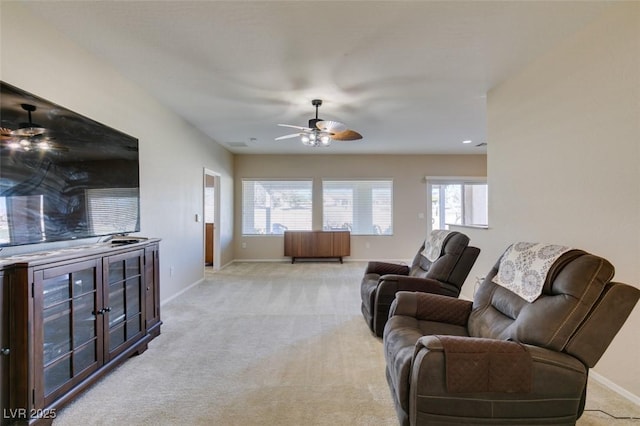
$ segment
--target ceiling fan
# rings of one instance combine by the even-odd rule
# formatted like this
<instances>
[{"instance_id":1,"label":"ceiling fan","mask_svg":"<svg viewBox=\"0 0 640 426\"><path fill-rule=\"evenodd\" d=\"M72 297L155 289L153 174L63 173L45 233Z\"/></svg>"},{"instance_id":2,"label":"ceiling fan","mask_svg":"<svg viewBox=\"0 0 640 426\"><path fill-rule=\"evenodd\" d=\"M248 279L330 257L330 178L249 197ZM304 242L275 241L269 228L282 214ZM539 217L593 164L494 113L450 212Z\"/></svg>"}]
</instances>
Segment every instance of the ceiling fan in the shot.
<instances>
[{"instance_id":1,"label":"ceiling fan","mask_svg":"<svg viewBox=\"0 0 640 426\"><path fill-rule=\"evenodd\" d=\"M282 140L291 138L300 137L301 142L308 146L329 146L332 141L349 141L362 139L362 135L355 131L348 129L345 124L335 121L323 120L318 118L318 107L322 105L322 100L318 99L314 99L311 103L316 109L316 115L314 119L310 119L307 127L284 124L278 124L279 126L293 128L299 130L298 132L276 138L275 140Z\"/></svg>"},{"instance_id":2,"label":"ceiling fan","mask_svg":"<svg viewBox=\"0 0 640 426\"><path fill-rule=\"evenodd\" d=\"M28 122L19 123L18 129L11 131L11 134L15 136L30 137L37 136L43 134L46 130L41 126L32 122L32 112L36 111L37 107L34 105L23 103L21 105L22 109L26 111L28 115Z\"/></svg>"},{"instance_id":3,"label":"ceiling fan","mask_svg":"<svg viewBox=\"0 0 640 426\"><path fill-rule=\"evenodd\" d=\"M32 113L38 108L34 105L21 103L22 109L26 111L28 115L28 122L23 122L18 124L18 128L13 130L5 127L0 127L0 140L4 141L7 147L13 150L29 151L33 149L46 150L51 149L50 138L44 136L47 130L43 127L37 124L32 121Z\"/></svg>"}]
</instances>

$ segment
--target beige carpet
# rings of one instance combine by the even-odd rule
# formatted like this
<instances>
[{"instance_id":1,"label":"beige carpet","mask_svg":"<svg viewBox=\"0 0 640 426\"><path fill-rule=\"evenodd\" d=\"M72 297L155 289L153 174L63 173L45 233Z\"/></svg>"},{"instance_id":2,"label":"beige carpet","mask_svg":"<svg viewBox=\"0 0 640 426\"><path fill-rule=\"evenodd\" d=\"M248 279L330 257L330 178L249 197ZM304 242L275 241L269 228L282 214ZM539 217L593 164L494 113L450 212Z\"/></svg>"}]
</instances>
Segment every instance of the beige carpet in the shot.
<instances>
[{"instance_id":1,"label":"beige carpet","mask_svg":"<svg viewBox=\"0 0 640 426\"><path fill-rule=\"evenodd\" d=\"M60 411L53 425L396 425L397 421L384 375L384 360L381 341L370 333L359 311L359 284L365 263L349 263L235 263L216 273L207 274L207 281L162 307L163 332L141 356L132 358L98 383L73 403ZM596 384L590 384L589 408L605 409L619 416L640 416L640 409ZM639 424L631 421L616 421L598 412L588 412L579 420L578 425ZM591 396L592 385L596 392Z\"/></svg>"}]
</instances>

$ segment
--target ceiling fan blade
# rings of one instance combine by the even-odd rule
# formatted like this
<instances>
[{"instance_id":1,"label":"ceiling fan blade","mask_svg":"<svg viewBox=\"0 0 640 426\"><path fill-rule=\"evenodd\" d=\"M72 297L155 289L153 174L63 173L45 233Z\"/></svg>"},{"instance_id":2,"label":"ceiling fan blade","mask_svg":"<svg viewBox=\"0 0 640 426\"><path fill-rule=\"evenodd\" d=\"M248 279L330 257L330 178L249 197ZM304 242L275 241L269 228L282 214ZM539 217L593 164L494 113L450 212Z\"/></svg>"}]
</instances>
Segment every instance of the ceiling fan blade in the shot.
<instances>
[{"instance_id":1,"label":"ceiling fan blade","mask_svg":"<svg viewBox=\"0 0 640 426\"><path fill-rule=\"evenodd\" d=\"M352 130L348 129L341 132L335 133L332 137L333 140L340 141L345 141L358 140L363 138L363 136L357 132Z\"/></svg>"},{"instance_id":2,"label":"ceiling fan blade","mask_svg":"<svg viewBox=\"0 0 640 426\"><path fill-rule=\"evenodd\" d=\"M14 139L14 136L11 134L12 130L8 128L0 127L0 139L3 140L9 140Z\"/></svg>"},{"instance_id":3,"label":"ceiling fan blade","mask_svg":"<svg viewBox=\"0 0 640 426\"><path fill-rule=\"evenodd\" d=\"M296 134L291 134L283 136L282 136L275 138L276 141L281 140L288 139L296 137L299 137L303 135L303 133L294 133Z\"/></svg>"},{"instance_id":4,"label":"ceiling fan blade","mask_svg":"<svg viewBox=\"0 0 640 426\"><path fill-rule=\"evenodd\" d=\"M306 127L298 126L294 125L282 124L278 124L278 126L292 128L305 131L310 131L313 129Z\"/></svg>"},{"instance_id":5,"label":"ceiling fan blade","mask_svg":"<svg viewBox=\"0 0 640 426\"><path fill-rule=\"evenodd\" d=\"M333 133L339 133L347 130L347 126L341 122L326 120L316 122L316 127L321 130Z\"/></svg>"}]
</instances>

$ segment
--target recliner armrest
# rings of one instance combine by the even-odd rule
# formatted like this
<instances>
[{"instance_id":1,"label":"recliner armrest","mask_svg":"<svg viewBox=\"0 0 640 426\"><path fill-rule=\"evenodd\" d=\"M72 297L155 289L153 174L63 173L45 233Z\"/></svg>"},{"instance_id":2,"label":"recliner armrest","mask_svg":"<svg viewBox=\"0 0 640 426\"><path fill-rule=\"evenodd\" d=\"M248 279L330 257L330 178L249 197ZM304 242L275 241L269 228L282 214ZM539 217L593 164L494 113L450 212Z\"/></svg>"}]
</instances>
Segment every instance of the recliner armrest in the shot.
<instances>
[{"instance_id":1,"label":"recliner armrest","mask_svg":"<svg viewBox=\"0 0 640 426\"><path fill-rule=\"evenodd\" d=\"M490 392L530 393L532 384L532 358L525 346L517 342L494 339L444 335L437 335L423 341L419 340L416 345L418 349L425 344L432 349L435 344L433 338L439 340L444 352L446 385L448 393Z\"/></svg>"},{"instance_id":2,"label":"recliner armrest","mask_svg":"<svg viewBox=\"0 0 640 426\"><path fill-rule=\"evenodd\" d=\"M466 300L435 294L427 293L401 291L397 293L393 308L390 315L402 315L414 317L421 320L440 322L456 325L465 326L472 309L472 302Z\"/></svg>"},{"instance_id":3,"label":"recliner armrest","mask_svg":"<svg viewBox=\"0 0 640 426\"><path fill-rule=\"evenodd\" d=\"M415 345L409 374L410 386L409 417L412 424L418 424L418 419L450 417L459 424L465 423L464 420L477 419L484 424L495 424L490 421L500 418L511 418L514 424L531 424L548 414L550 409L554 411L555 424L573 424L582 411L580 396L584 393L587 380L587 368L576 358L568 354L530 345L524 345L532 358L531 393L492 392L476 392L463 394L451 393L448 389L446 373L447 368L443 343L435 336L421 336ZM478 412L491 413L482 415Z\"/></svg>"},{"instance_id":4,"label":"recliner armrest","mask_svg":"<svg viewBox=\"0 0 640 426\"><path fill-rule=\"evenodd\" d=\"M443 283L434 279L391 274L380 276L378 287L378 293L394 295L399 291L424 292L438 294L442 294L446 293L446 290L443 291Z\"/></svg>"},{"instance_id":5,"label":"recliner armrest","mask_svg":"<svg viewBox=\"0 0 640 426\"><path fill-rule=\"evenodd\" d=\"M516 342L495 339L458 336L440 336L432 335L419 338L415 346L415 353L427 351L433 354L440 352L444 357L444 366L447 391L451 393L462 392L483 392L526 393L531 392L534 381L534 365L538 365L537 371L550 368L556 371L565 371L572 375L585 375L586 368L575 358L563 353ZM544 386L544 380L537 380L538 386Z\"/></svg>"},{"instance_id":6,"label":"recliner armrest","mask_svg":"<svg viewBox=\"0 0 640 426\"><path fill-rule=\"evenodd\" d=\"M365 274L372 274L384 275L389 274L404 275L408 275L409 271L409 266L405 265L383 262L370 261L372 262L368 262Z\"/></svg>"},{"instance_id":7,"label":"recliner armrest","mask_svg":"<svg viewBox=\"0 0 640 426\"><path fill-rule=\"evenodd\" d=\"M533 345L522 344L528 351L534 363L543 364L575 372L575 373L586 374L586 367L576 358L563 352L559 352ZM444 347L440 339L434 335L428 335L420 337L415 345L415 352L417 353L422 350L434 352L444 352ZM482 339L489 341L495 339ZM463 339L466 337L459 337Z\"/></svg>"}]
</instances>

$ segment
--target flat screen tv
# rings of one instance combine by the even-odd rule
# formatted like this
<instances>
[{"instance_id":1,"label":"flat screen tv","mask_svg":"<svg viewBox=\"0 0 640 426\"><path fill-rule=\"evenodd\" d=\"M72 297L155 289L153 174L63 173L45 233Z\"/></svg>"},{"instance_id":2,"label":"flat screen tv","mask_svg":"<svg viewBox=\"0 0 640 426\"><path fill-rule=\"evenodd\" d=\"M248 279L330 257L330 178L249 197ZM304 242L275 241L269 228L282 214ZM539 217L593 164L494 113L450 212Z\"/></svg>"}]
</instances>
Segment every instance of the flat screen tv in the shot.
<instances>
[{"instance_id":1,"label":"flat screen tv","mask_svg":"<svg viewBox=\"0 0 640 426\"><path fill-rule=\"evenodd\" d=\"M132 233L140 231L138 139L130 136L8 84L0 82L1 123L0 138L0 247L4 247Z\"/></svg>"}]
</instances>

